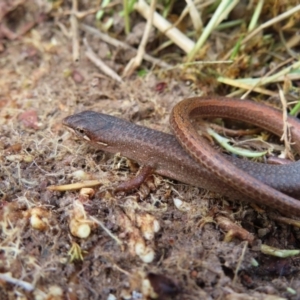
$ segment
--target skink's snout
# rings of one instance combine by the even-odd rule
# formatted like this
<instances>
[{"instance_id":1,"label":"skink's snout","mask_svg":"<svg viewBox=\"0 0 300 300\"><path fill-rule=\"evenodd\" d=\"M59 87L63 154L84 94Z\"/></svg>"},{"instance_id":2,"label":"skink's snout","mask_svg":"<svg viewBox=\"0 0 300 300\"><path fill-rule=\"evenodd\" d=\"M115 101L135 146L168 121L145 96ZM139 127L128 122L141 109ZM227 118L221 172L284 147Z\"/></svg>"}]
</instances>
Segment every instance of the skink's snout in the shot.
<instances>
[{"instance_id":1,"label":"skink's snout","mask_svg":"<svg viewBox=\"0 0 300 300\"><path fill-rule=\"evenodd\" d=\"M89 123L93 122L93 116L95 113L96 112L88 111L84 111L70 116L69 116L63 119L62 123L64 125L72 128L85 125Z\"/></svg>"},{"instance_id":2,"label":"skink's snout","mask_svg":"<svg viewBox=\"0 0 300 300\"><path fill-rule=\"evenodd\" d=\"M114 140L114 133L117 134L117 131L121 128L125 128L122 126L122 122L126 122L109 115L99 113L92 111L84 111L67 117L62 121L63 124L74 131L77 135L86 140L95 142L100 143L100 142L105 144L108 140L110 143L113 138Z\"/></svg>"},{"instance_id":3,"label":"skink's snout","mask_svg":"<svg viewBox=\"0 0 300 300\"><path fill-rule=\"evenodd\" d=\"M95 131L100 127L96 125L98 124L97 116L98 114L92 111L83 111L83 112L69 116L62 120L63 125L67 126L68 128L74 130L75 134L84 139L89 141L93 140L93 135Z\"/></svg>"}]
</instances>

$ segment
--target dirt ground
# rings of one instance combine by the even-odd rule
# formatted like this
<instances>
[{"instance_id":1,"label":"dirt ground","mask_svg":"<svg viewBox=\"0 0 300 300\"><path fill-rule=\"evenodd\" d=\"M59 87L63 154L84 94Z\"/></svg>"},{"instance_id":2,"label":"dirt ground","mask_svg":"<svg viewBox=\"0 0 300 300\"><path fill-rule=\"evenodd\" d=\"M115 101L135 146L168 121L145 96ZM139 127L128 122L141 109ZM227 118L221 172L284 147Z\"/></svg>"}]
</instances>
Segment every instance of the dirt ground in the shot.
<instances>
[{"instance_id":1,"label":"dirt ground","mask_svg":"<svg viewBox=\"0 0 300 300\"><path fill-rule=\"evenodd\" d=\"M182 76L179 70L165 71L145 61L142 70L149 70L142 76L134 75L119 82L103 74L85 55L83 36L97 55L118 74L122 74L122 70L133 55L132 51L116 48L83 30L79 30L80 56L78 63L73 61L71 39L67 34L70 25L68 12L72 8L67 4L48 14L46 8L29 1L21 11L3 18L3 24L16 23L15 32L39 13L42 17L30 30L17 39L2 38L0 58L0 148L1 152L0 181L1 208L0 213L0 299L243 299L300 299L299 257L280 258L262 254L261 244L283 249L299 249L299 229L275 220L278 215L270 209L254 208L244 203L236 203L206 191L155 175L136 192L113 194L113 188L119 183L133 177L138 169L136 165L125 158L104 153L79 139L60 123L65 116L88 109L113 115L155 129L170 133L168 119L171 108L182 99L189 96L214 93L225 95L227 90L208 80L194 82L189 75ZM68 191L51 191L46 187L83 182L87 180L99 180L98 186L83 190L79 188ZM230 236L225 221L244 229L244 238ZM92 232L85 238L80 238L76 233L80 224ZM79 21L95 27L92 14ZM174 205L174 199L180 200L181 206ZM29 13L29 19L18 17L23 15Z\"/></svg>"}]
</instances>

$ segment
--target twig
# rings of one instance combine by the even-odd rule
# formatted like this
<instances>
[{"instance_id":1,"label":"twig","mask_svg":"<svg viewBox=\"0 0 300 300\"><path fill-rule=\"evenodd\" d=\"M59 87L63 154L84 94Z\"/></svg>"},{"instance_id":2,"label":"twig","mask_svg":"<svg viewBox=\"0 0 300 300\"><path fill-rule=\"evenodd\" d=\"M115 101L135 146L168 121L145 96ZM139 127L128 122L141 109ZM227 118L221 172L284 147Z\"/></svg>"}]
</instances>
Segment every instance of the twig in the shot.
<instances>
[{"instance_id":1,"label":"twig","mask_svg":"<svg viewBox=\"0 0 300 300\"><path fill-rule=\"evenodd\" d=\"M80 24L80 28L86 32L87 32L99 38L105 42L116 47L122 48L123 49L127 49L135 52L138 51L134 48L130 46L125 43L115 39L103 33L97 29L94 28L85 24ZM163 68L169 68L173 67L169 64L168 64L145 53L143 58L147 61L159 66Z\"/></svg>"},{"instance_id":2,"label":"twig","mask_svg":"<svg viewBox=\"0 0 300 300\"><path fill-rule=\"evenodd\" d=\"M283 159L284 158L290 157L291 149L291 136L290 127L287 121L287 103L283 92L281 88L279 86L279 94L283 109L283 133L281 139L281 141L284 141L285 148L284 155Z\"/></svg>"},{"instance_id":3,"label":"twig","mask_svg":"<svg viewBox=\"0 0 300 300\"><path fill-rule=\"evenodd\" d=\"M285 48L287 52L292 58L297 59L298 59L297 54L291 48L290 43L289 43L286 41L282 30L279 30L279 33L280 39L284 48ZM295 41L294 46L299 44L300 40L300 37L295 34L294 36L293 36ZM296 36L297 38L296 40L295 38ZM292 39L288 40L291 41L291 40Z\"/></svg>"},{"instance_id":4,"label":"twig","mask_svg":"<svg viewBox=\"0 0 300 300\"><path fill-rule=\"evenodd\" d=\"M72 13L70 14L70 18L72 37L72 45L73 61L76 62L79 60L79 48L78 29L78 23L77 19L76 14L78 11L78 4L77 0L73 0L72 3Z\"/></svg>"},{"instance_id":5,"label":"twig","mask_svg":"<svg viewBox=\"0 0 300 300\"><path fill-rule=\"evenodd\" d=\"M187 53L191 51L194 47L195 43L182 33L176 28L170 28L173 26L168 21L159 14L156 11L153 16L153 25L170 39L179 47L184 51ZM148 19L150 15L150 8L144 0L140 0L135 4L134 8L146 19Z\"/></svg>"},{"instance_id":6,"label":"twig","mask_svg":"<svg viewBox=\"0 0 300 300\"><path fill-rule=\"evenodd\" d=\"M277 215L274 214L270 214L267 216L274 220L282 223L294 226L300 228L300 221L298 220L285 217L284 217Z\"/></svg>"},{"instance_id":7,"label":"twig","mask_svg":"<svg viewBox=\"0 0 300 300\"><path fill-rule=\"evenodd\" d=\"M184 63L178 64L167 69L168 71L171 70L179 68L185 68L191 66L197 67L197 65L203 65L220 64L230 64L233 62L231 61L221 61L214 60L216 61L195 61L187 63Z\"/></svg>"},{"instance_id":8,"label":"twig","mask_svg":"<svg viewBox=\"0 0 300 300\"><path fill-rule=\"evenodd\" d=\"M233 282L232 280L233 285L233 287L236 283L239 270L240 270L241 264L245 256L245 254L248 244L248 242L246 241L243 248L242 252L235 270L234 275Z\"/></svg>"},{"instance_id":9,"label":"twig","mask_svg":"<svg viewBox=\"0 0 300 300\"><path fill-rule=\"evenodd\" d=\"M85 54L90 61L91 61L102 71L107 75L113 79L119 82L122 82L122 80L120 76L114 71L105 64L93 51L89 45L86 39L86 37L83 41L87 49L85 53Z\"/></svg>"},{"instance_id":10,"label":"twig","mask_svg":"<svg viewBox=\"0 0 300 300\"><path fill-rule=\"evenodd\" d=\"M25 281L11 277L11 273L1 273L0 276L0 280L2 280L6 282L8 282L15 285L19 286L25 290L30 292L34 290L34 286L31 284Z\"/></svg>"},{"instance_id":11,"label":"twig","mask_svg":"<svg viewBox=\"0 0 300 300\"><path fill-rule=\"evenodd\" d=\"M77 17L76 18L80 20L86 17L87 16L92 14L92 15L96 14L99 9L97 8L92 8L90 9L85 11L81 11L65 10L62 13L65 16L73 14ZM56 17L61 15L61 12L59 13L53 13L53 16Z\"/></svg>"},{"instance_id":12,"label":"twig","mask_svg":"<svg viewBox=\"0 0 300 300\"><path fill-rule=\"evenodd\" d=\"M113 234L112 234L110 230L106 228L102 222L94 217L90 216L90 219L101 227L114 241L115 239L115 241L119 246L123 247L123 242L119 239Z\"/></svg>"},{"instance_id":13,"label":"twig","mask_svg":"<svg viewBox=\"0 0 300 300\"><path fill-rule=\"evenodd\" d=\"M130 60L126 67L125 67L123 75L126 76L130 76L136 68L140 66L143 57L146 51L145 50L146 46L150 33L152 27L153 17L157 1L158 0L151 0L151 4L149 16L148 17L147 22L143 36L137 52L136 56Z\"/></svg>"}]
</instances>

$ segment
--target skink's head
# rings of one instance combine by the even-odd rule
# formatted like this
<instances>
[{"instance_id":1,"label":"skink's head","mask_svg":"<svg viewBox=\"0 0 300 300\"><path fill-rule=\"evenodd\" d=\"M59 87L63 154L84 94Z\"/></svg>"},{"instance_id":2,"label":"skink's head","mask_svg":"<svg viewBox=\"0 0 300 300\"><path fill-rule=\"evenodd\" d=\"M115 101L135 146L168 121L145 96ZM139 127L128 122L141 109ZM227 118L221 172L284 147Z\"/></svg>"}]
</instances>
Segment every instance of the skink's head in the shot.
<instances>
[{"instance_id":1,"label":"skink's head","mask_svg":"<svg viewBox=\"0 0 300 300\"><path fill-rule=\"evenodd\" d=\"M91 111L83 111L83 112L66 117L63 121L63 124L74 131L76 135L88 141L97 143L101 146L111 146L114 144L114 140L118 134L121 128L125 126L128 122L114 117L109 115L99 113Z\"/></svg>"}]
</instances>

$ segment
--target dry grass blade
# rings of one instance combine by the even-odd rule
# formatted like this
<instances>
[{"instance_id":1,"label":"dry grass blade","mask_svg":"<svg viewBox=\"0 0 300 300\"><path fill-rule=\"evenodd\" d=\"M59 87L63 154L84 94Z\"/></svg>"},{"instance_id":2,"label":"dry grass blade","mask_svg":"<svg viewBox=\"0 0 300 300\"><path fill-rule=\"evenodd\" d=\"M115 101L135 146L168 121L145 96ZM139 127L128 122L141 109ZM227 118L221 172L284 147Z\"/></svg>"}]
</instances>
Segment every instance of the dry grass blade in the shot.
<instances>
[{"instance_id":1,"label":"dry grass blade","mask_svg":"<svg viewBox=\"0 0 300 300\"><path fill-rule=\"evenodd\" d=\"M145 49L150 33L152 25L154 12L155 12L156 3L157 1L156 0L152 0L151 3L150 11L145 30L140 44L138 49L137 54L134 58L132 58L125 68L123 75L126 76L130 76L136 68L140 66L141 62L146 51Z\"/></svg>"},{"instance_id":2,"label":"dry grass blade","mask_svg":"<svg viewBox=\"0 0 300 300\"><path fill-rule=\"evenodd\" d=\"M179 47L188 54L194 47L195 43L191 40L189 38L176 28L172 28L172 24L171 24L164 18L159 14L155 11L153 18L153 25L163 33ZM139 0L135 5L134 7L145 19L149 18L151 13L151 9L144 0Z\"/></svg>"},{"instance_id":3,"label":"dry grass blade","mask_svg":"<svg viewBox=\"0 0 300 300\"><path fill-rule=\"evenodd\" d=\"M84 38L84 43L87 49L85 53L87 57L88 58L104 73L113 79L119 82L122 82L122 80L120 76L114 71L110 68L96 55L88 44L87 40L85 39Z\"/></svg>"},{"instance_id":4,"label":"dry grass blade","mask_svg":"<svg viewBox=\"0 0 300 300\"><path fill-rule=\"evenodd\" d=\"M220 77L217 79L219 83L220 82L229 85L245 90L252 90L256 92L274 97L278 96L277 95L277 93L263 88L257 87L255 87L247 82L243 82L228 78Z\"/></svg>"},{"instance_id":5,"label":"dry grass blade","mask_svg":"<svg viewBox=\"0 0 300 300\"><path fill-rule=\"evenodd\" d=\"M123 242L117 237L106 227L105 226L101 221L96 218L92 216L91 215L90 219L97 224L112 238L119 246L123 248Z\"/></svg>"},{"instance_id":6,"label":"dry grass blade","mask_svg":"<svg viewBox=\"0 0 300 300\"><path fill-rule=\"evenodd\" d=\"M97 29L85 24L80 24L80 28L89 33L97 37L103 41L118 48L131 50L135 52L137 51L136 49L123 42L113 38ZM152 63L162 68L170 68L173 67L169 64L159 59L155 58L151 56L146 53L145 52L143 58L147 61Z\"/></svg>"},{"instance_id":7,"label":"dry grass blade","mask_svg":"<svg viewBox=\"0 0 300 300\"><path fill-rule=\"evenodd\" d=\"M56 191L68 191L79 190L83 188L92 187L98 186L102 184L102 182L97 180L91 180L89 181L85 181L71 184L61 185L55 185L49 186L48 185L47 190Z\"/></svg>"},{"instance_id":8,"label":"dry grass blade","mask_svg":"<svg viewBox=\"0 0 300 300\"><path fill-rule=\"evenodd\" d=\"M284 153L283 153L279 156L282 158L292 158L291 149L291 129L289 124L287 121L288 114L287 111L287 102L285 98L285 96L282 89L279 86L279 94L282 105L283 117L283 133L281 139L281 141L284 141L285 148Z\"/></svg>"},{"instance_id":9,"label":"dry grass blade","mask_svg":"<svg viewBox=\"0 0 300 300\"><path fill-rule=\"evenodd\" d=\"M265 76L261 78L253 78L233 79L221 77L218 78L218 81L223 83L237 87L242 89L249 90L243 97L244 98L252 91L258 92L266 95L273 96L277 96L277 93L261 88L261 86L271 83L275 83L279 81L283 81L287 79L295 80L300 78L299 68L300 70L300 62L298 61L289 66L283 69L271 76ZM286 65L286 62L282 63ZM279 67L277 65L276 69ZM268 73L271 73L272 69L271 71Z\"/></svg>"},{"instance_id":10,"label":"dry grass blade","mask_svg":"<svg viewBox=\"0 0 300 300\"><path fill-rule=\"evenodd\" d=\"M200 32L201 28L202 30L203 24L200 15L196 7L194 2L191 0L186 0L187 4L187 6L191 19L193 26L196 31L196 32Z\"/></svg>"},{"instance_id":11,"label":"dry grass blade","mask_svg":"<svg viewBox=\"0 0 300 300\"><path fill-rule=\"evenodd\" d=\"M76 14L78 11L78 4L77 0L73 0L72 3L72 13L70 14L70 18L72 42L73 61L76 62L79 60L79 46L78 27L78 23L77 19Z\"/></svg>"}]
</instances>

